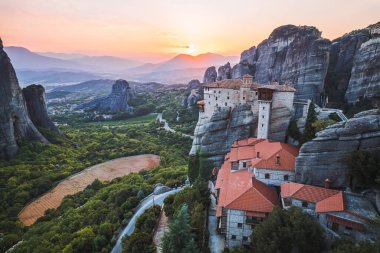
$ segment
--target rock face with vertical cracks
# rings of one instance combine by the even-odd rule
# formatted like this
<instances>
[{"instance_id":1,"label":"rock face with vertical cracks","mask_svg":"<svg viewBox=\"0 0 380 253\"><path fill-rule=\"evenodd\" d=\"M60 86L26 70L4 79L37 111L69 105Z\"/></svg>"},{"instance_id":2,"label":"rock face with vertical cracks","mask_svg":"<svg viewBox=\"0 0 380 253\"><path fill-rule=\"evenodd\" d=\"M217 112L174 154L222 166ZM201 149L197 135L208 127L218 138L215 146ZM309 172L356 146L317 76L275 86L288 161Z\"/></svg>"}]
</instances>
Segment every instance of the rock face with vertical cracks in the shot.
<instances>
[{"instance_id":1,"label":"rock face with vertical cracks","mask_svg":"<svg viewBox=\"0 0 380 253\"><path fill-rule=\"evenodd\" d=\"M320 95L323 91L324 83L329 61L329 54L331 43L330 41L321 37L321 33L317 28L309 26L302 26L286 25L275 29L268 38L258 45L256 55L257 55L256 66L254 81L260 83L265 84L274 81L282 83L288 82L293 84L296 89L295 99L312 99L319 104L320 99Z\"/></svg>"},{"instance_id":2,"label":"rock face with vertical cracks","mask_svg":"<svg viewBox=\"0 0 380 253\"><path fill-rule=\"evenodd\" d=\"M2 42L0 38L0 159L9 158L15 155L19 148L17 141L23 138L27 138L40 141L48 144L48 142L43 135L38 131L29 117L21 89L19 85L15 71L8 56L4 51Z\"/></svg>"},{"instance_id":3,"label":"rock face with vertical cracks","mask_svg":"<svg viewBox=\"0 0 380 253\"><path fill-rule=\"evenodd\" d=\"M112 90L111 94L105 97L98 98L84 104L78 105L76 109L91 110L97 110L103 112L109 113L128 112L133 110L132 106L128 104L129 102L135 95L127 81L120 79L115 82L116 83L112 86Z\"/></svg>"},{"instance_id":4,"label":"rock face with vertical cracks","mask_svg":"<svg viewBox=\"0 0 380 253\"><path fill-rule=\"evenodd\" d=\"M355 55L351 72L351 76L345 96L346 99L349 104L353 104L357 102L357 100L363 97L369 98L373 103L380 107L380 22L376 24L368 27L369 32L371 39L361 44L359 49Z\"/></svg>"},{"instance_id":5,"label":"rock face with vertical cracks","mask_svg":"<svg viewBox=\"0 0 380 253\"><path fill-rule=\"evenodd\" d=\"M346 157L357 150L368 151L380 150L380 114L379 110L369 110L357 114L346 122L340 122L330 126L324 130L317 133L317 137L311 141L302 145L299 155L296 161L296 181L303 183L323 186L325 178L332 180L332 186L337 187L346 187L348 183L346 178L347 168L345 161Z\"/></svg>"},{"instance_id":6,"label":"rock face with vertical cracks","mask_svg":"<svg viewBox=\"0 0 380 253\"><path fill-rule=\"evenodd\" d=\"M219 67L218 70L218 75L217 79L218 81L227 79L231 79L232 77L232 71L230 63L228 61L228 63L224 65Z\"/></svg>"},{"instance_id":7,"label":"rock face with vertical cracks","mask_svg":"<svg viewBox=\"0 0 380 253\"><path fill-rule=\"evenodd\" d=\"M215 66L214 66L207 68L207 70L205 72L203 82L205 84L207 84L215 82L217 79L217 74Z\"/></svg>"},{"instance_id":8,"label":"rock face with vertical cracks","mask_svg":"<svg viewBox=\"0 0 380 253\"><path fill-rule=\"evenodd\" d=\"M45 128L55 132L59 133L58 129L51 120L48 115L45 100L45 90L42 85L34 85L36 84L25 87L22 91L30 118L35 126Z\"/></svg>"},{"instance_id":9,"label":"rock face with vertical cracks","mask_svg":"<svg viewBox=\"0 0 380 253\"><path fill-rule=\"evenodd\" d=\"M224 159L224 155L229 151L234 141L246 138L253 136L257 122L257 115L253 114L249 105L239 105L231 111L227 109L216 112L213 115L210 119L201 118L199 119L194 133L195 137L193 143L190 155L195 155L197 151L210 155L210 159L214 161L216 165L220 165Z\"/></svg>"}]
</instances>

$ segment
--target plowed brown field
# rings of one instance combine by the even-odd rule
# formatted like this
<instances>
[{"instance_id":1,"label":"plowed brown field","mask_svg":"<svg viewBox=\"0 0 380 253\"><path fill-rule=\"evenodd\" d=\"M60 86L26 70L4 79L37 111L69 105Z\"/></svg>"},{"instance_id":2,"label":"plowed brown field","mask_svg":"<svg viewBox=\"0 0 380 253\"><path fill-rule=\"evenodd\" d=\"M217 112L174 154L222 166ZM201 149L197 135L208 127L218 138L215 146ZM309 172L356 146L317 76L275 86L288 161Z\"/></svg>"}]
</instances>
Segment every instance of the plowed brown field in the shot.
<instances>
[{"instance_id":1,"label":"plowed brown field","mask_svg":"<svg viewBox=\"0 0 380 253\"><path fill-rule=\"evenodd\" d=\"M39 218L43 216L46 210L51 208L53 209L58 208L65 196L74 194L83 190L96 179L103 181L109 181L115 178L127 175L132 172L137 172L143 169L151 169L158 166L160 161L159 156L147 154L149 155L140 155L121 158L113 160L92 166L62 181L55 187L51 190L25 206L18 216L21 221L27 226L31 225Z\"/></svg>"}]
</instances>

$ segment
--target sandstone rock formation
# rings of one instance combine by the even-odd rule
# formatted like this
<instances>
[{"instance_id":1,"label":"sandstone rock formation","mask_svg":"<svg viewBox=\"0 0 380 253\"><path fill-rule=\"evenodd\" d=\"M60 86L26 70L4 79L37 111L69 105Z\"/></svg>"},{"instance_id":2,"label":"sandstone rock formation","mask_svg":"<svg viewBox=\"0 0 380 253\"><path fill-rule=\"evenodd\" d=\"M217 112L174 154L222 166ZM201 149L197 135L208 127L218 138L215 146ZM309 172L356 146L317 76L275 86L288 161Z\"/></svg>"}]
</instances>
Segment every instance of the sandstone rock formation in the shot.
<instances>
[{"instance_id":1,"label":"sandstone rock formation","mask_svg":"<svg viewBox=\"0 0 380 253\"><path fill-rule=\"evenodd\" d=\"M361 150L365 151L380 150L380 110L369 110L357 114L346 122L340 122L330 126L326 129L317 133L317 137L311 141L306 143L301 147L299 155L296 161L296 181L298 182L322 186L326 178L332 179L332 187L345 187L347 184L345 158L354 151Z\"/></svg>"},{"instance_id":2,"label":"sandstone rock formation","mask_svg":"<svg viewBox=\"0 0 380 253\"><path fill-rule=\"evenodd\" d=\"M255 66L250 64L245 60L237 64L232 68L232 79L241 79L244 75L248 74L252 76L254 75L255 67Z\"/></svg>"},{"instance_id":3,"label":"sandstone rock formation","mask_svg":"<svg viewBox=\"0 0 380 253\"><path fill-rule=\"evenodd\" d=\"M207 68L207 70L205 72L203 82L205 84L212 83L216 81L217 79L217 74L215 66L214 66Z\"/></svg>"},{"instance_id":4,"label":"sandstone rock formation","mask_svg":"<svg viewBox=\"0 0 380 253\"><path fill-rule=\"evenodd\" d=\"M112 88L111 94L109 96L96 99L84 104L78 105L76 109L91 110L97 110L106 113L128 112L134 109L128 104L129 100L135 96L129 85L127 81L121 79L116 81Z\"/></svg>"},{"instance_id":5,"label":"sandstone rock formation","mask_svg":"<svg viewBox=\"0 0 380 253\"><path fill-rule=\"evenodd\" d=\"M30 118L35 126L45 128L55 132L59 133L58 129L51 120L48 115L45 100L45 90L42 85L30 85L23 89L22 91Z\"/></svg>"},{"instance_id":6,"label":"sandstone rock formation","mask_svg":"<svg viewBox=\"0 0 380 253\"><path fill-rule=\"evenodd\" d=\"M275 29L267 39L260 43L257 49L257 60L254 81L263 84L276 80L281 83L289 82L293 84L296 89L295 99L313 99L316 103L320 103L320 94L323 90L324 82L329 60L329 52L331 43L329 40L321 38L321 32L314 27L306 26L285 25Z\"/></svg>"},{"instance_id":7,"label":"sandstone rock formation","mask_svg":"<svg viewBox=\"0 0 380 253\"><path fill-rule=\"evenodd\" d=\"M246 50L245 50L241 53L240 62L246 61L247 63L251 65L255 65L256 63L257 58L256 57L256 53L257 51L255 46L254 46L250 48Z\"/></svg>"},{"instance_id":8,"label":"sandstone rock formation","mask_svg":"<svg viewBox=\"0 0 380 253\"><path fill-rule=\"evenodd\" d=\"M284 107L278 107L276 108L272 108L270 119L268 138L272 140L284 142L286 138L286 134L290 120L292 116L292 113L288 108Z\"/></svg>"},{"instance_id":9,"label":"sandstone rock formation","mask_svg":"<svg viewBox=\"0 0 380 253\"><path fill-rule=\"evenodd\" d=\"M241 105L234 108L232 111L228 110L222 110L213 114L210 120L200 118L195 129L195 137L193 141L193 145L189 155L194 155L199 151L207 154L211 156L210 159L215 161L215 165L220 165L224 159L224 155L229 151L231 146L234 141L252 136L253 136L257 122L257 115L254 116L249 105Z\"/></svg>"},{"instance_id":10,"label":"sandstone rock formation","mask_svg":"<svg viewBox=\"0 0 380 253\"><path fill-rule=\"evenodd\" d=\"M361 30L355 31L345 35L332 41L332 44L330 52L330 59L324 87L329 103L333 106L338 106L344 103L344 99L345 95L351 75L351 72L353 65L354 58L359 49L362 44L370 39L370 35L368 29L363 29Z\"/></svg>"},{"instance_id":11,"label":"sandstone rock formation","mask_svg":"<svg viewBox=\"0 0 380 253\"><path fill-rule=\"evenodd\" d=\"M202 85L201 85L200 81L195 79L196 80L192 80L188 83L187 88L182 101L182 106L186 107L190 107L196 104L197 100L198 100L202 97L203 91Z\"/></svg>"},{"instance_id":12,"label":"sandstone rock formation","mask_svg":"<svg viewBox=\"0 0 380 253\"><path fill-rule=\"evenodd\" d=\"M20 139L25 137L28 138L46 143L49 143L38 131L29 117L21 89L19 85L15 71L8 56L4 51L2 42L0 38L0 159L9 158L16 154L19 148L17 143Z\"/></svg>"},{"instance_id":13,"label":"sandstone rock formation","mask_svg":"<svg viewBox=\"0 0 380 253\"><path fill-rule=\"evenodd\" d=\"M254 46L246 50L241 53L240 62L233 67L232 70L232 79L240 79L246 74L253 76L255 75L255 66L257 58L256 51L257 53L256 47Z\"/></svg>"},{"instance_id":14,"label":"sandstone rock formation","mask_svg":"<svg viewBox=\"0 0 380 253\"><path fill-rule=\"evenodd\" d=\"M219 67L218 70L218 75L217 80L221 80L230 79L232 78L232 70L229 62L224 65Z\"/></svg>"},{"instance_id":15,"label":"sandstone rock formation","mask_svg":"<svg viewBox=\"0 0 380 253\"><path fill-rule=\"evenodd\" d=\"M371 39L361 44L360 48L355 55L353 62L353 67L351 71L351 76L346 93L345 98L349 104L355 103L356 101L362 97L366 97L372 100L376 104L380 105L380 21L379 23L368 28L370 35Z\"/></svg>"}]
</instances>

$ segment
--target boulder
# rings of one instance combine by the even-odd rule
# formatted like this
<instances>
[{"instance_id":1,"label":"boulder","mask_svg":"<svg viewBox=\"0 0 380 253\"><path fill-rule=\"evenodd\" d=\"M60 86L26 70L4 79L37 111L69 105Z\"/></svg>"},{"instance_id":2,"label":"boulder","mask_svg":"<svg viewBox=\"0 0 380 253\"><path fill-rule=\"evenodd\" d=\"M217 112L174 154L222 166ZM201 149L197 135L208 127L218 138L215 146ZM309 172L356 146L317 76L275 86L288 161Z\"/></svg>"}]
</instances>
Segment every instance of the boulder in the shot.
<instances>
[{"instance_id":1,"label":"boulder","mask_svg":"<svg viewBox=\"0 0 380 253\"><path fill-rule=\"evenodd\" d=\"M203 88L199 80L195 79L193 80L192 80L188 83L186 91L182 100L182 106L190 108L191 107L195 105L198 100L202 98L203 94Z\"/></svg>"},{"instance_id":2,"label":"boulder","mask_svg":"<svg viewBox=\"0 0 380 253\"><path fill-rule=\"evenodd\" d=\"M232 78L232 71L230 63L228 61L228 63L224 65L219 67L218 69L218 73L217 80L221 80L230 79Z\"/></svg>"},{"instance_id":3,"label":"boulder","mask_svg":"<svg viewBox=\"0 0 380 253\"><path fill-rule=\"evenodd\" d=\"M51 120L48 115L45 100L45 88L41 85L30 85L23 89L22 91L30 118L35 126L45 128L49 130L54 132L59 133L58 129Z\"/></svg>"},{"instance_id":4,"label":"boulder","mask_svg":"<svg viewBox=\"0 0 380 253\"><path fill-rule=\"evenodd\" d=\"M131 89L128 82L119 78L114 84L110 95L106 97L95 99L87 103L82 104L77 106L76 109L79 110L83 109L84 110L95 110L107 113L129 112L134 109L127 103L135 96L133 91Z\"/></svg>"},{"instance_id":5,"label":"boulder","mask_svg":"<svg viewBox=\"0 0 380 253\"><path fill-rule=\"evenodd\" d=\"M332 187L344 187L348 186L348 181L346 176L347 172L347 167L345 163L346 157L352 153L359 150L368 151L380 150L380 114L379 110L370 110L357 114L346 122L339 122L328 127L324 130L317 133L317 137L310 141L302 145L299 155L296 161L296 181L302 183L317 185L323 186L326 178L332 180Z\"/></svg>"},{"instance_id":6,"label":"boulder","mask_svg":"<svg viewBox=\"0 0 380 253\"><path fill-rule=\"evenodd\" d=\"M215 66L211 66L213 67L206 68L208 69L206 70L204 75L203 82L204 84L208 84L211 83L216 82L217 78L217 74Z\"/></svg>"}]
</instances>

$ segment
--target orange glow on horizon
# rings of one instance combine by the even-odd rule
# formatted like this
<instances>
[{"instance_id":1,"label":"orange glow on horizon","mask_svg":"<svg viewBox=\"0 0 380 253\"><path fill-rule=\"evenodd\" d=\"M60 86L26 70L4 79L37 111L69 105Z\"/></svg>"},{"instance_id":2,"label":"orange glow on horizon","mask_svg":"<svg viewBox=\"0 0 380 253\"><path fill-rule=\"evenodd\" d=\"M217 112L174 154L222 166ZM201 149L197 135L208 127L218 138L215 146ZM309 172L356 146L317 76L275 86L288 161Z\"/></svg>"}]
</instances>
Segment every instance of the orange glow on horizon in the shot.
<instances>
[{"instance_id":1,"label":"orange glow on horizon","mask_svg":"<svg viewBox=\"0 0 380 253\"><path fill-rule=\"evenodd\" d=\"M233 4L226 0L193 1L177 0L131 0L127 1L119 0L100 1L92 0L51 0L47 1L41 0L1 0L0 5L0 35L5 46L9 45L22 46L37 52L55 52L80 53L92 55L110 55L123 57L142 58L161 60L182 53L194 55L210 52L226 55L238 55L244 50L259 43L269 35L274 28L284 24L305 25L313 25L323 32L322 36L332 40L352 30L365 27L380 20L377 12L380 8L380 0L363 0L358 3L356 0L331 0L309 1L299 1L295 0L283 1L236 0ZM313 15L309 14L312 9Z\"/></svg>"}]
</instances>

